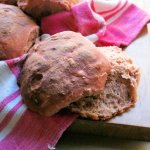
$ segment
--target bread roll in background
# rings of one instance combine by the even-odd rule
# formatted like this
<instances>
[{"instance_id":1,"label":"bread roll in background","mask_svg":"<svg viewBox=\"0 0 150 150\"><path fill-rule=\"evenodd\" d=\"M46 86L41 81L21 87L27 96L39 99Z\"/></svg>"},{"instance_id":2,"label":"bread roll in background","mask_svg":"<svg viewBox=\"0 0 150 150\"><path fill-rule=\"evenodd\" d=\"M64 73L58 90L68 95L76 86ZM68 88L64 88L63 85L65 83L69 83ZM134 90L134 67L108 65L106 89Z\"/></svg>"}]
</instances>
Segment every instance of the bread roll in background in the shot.
<instances>
[{"instance_id":1,"label":"bread roll in background","mask_svg":"<svg viewBox=\"0 0 150 150\"><path fill-rule=\"evenodd\" d=\"M49 15L53 13L65 10L69 10L71 6L77 3L82 0L18 0L18 2L17 3L20 8L25 12L34 18L39 21L42 17Z\"/></svg>"},{"instance_id":2,"label":"bread roll in background","mask_svg":"<svg viewBox=\"0 0 150 150\"><path fill-rule=\"evenodd\" d=\"M21 11L18 7L10 5L2 4L0 4L0 60L4 59L8 59L20 56L25 53L32 47L34 43L36 38L38 37L39 29L39 28L34 21Z\"/></svg>"},{"instance_id":3,"label":"bread roll in background","mask_svg":"<svg viewBox=\"0 0 150 150\"><path fill-rule=\"evenodd\" d=\"M134 65L130 57L127 56L120 48L116 47L101 47L100 50L102 52L106 55L110 62L111 62L112 68L107 80L105 87L98 95L93 97L89 96L90 97L82 98L81 100L71 104L69 108L71 111L80 114L80 116L84 118L88 118L94 120L105 120L109 119L126 111L134 105L136 101L137 97L137 88L140 76L140 72L138 66Z\"/></svg>"},{"instance_id":4,"label":"bread roll in background","mask_svg":"<svg viewBox=\"0 0 150 150\"><path fill-rule=\"evenodd\" d=\"M0 3L12 5L16 5L17 4L17 0L0 0Z\"/></svg>"},{"instance_id":5,"label":"bread roll in background","mask_svg":"<svg viewBox=\"0 0 150 150\"><path fill-rule=\"evenodd\" d=\"M109 62L106 57L102 54L94 44L84 37L79 33L69 31L65 31L54 35L50 37L44 36L42 41L34 46L31 50L23 66L20 77L21 93L23 97L25 102L30 109L43 115L50 116L56 113L63 108L67 107L71 103L77 101L82 98L88 96L92 96L97 94L104 88L108 73L110 72L111 66Z\"/></svg>"}]
</instances>

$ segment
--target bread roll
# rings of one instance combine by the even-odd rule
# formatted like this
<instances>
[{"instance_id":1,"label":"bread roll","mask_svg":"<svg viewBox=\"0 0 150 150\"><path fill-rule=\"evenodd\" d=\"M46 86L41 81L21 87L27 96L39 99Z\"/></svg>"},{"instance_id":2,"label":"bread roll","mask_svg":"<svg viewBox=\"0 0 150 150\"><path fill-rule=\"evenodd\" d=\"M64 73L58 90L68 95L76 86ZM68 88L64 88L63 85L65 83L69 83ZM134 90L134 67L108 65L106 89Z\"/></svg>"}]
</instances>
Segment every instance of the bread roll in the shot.
<instances>
[{"instance_id":1,"label":"bread roll","mask_svg":"<svg viewBox=\"0 0 150 150\"><path fill-rule=\"evenodd\" d=\"M0 0L0 3L12 5L16 5L17 4L17 0Z\"/></svg>"},{"instance_id":2,"label":"bread roll","mask_svg":"<svg viewBox=\"0 0 150 150\"><path fill-rule=\"evenodd\" d=\"M119 48L115 47L104 47L99 49L107 56L111 63L112 67L111 71L109 75L104 89L96 96L89 96L78 101L70 105L69 109L73 112L80 114L80 116L84 118L88 118L94 120L105 120L109 119L126 111L134 105L136 101L137 97L137 88L139 80L140 74L139 68L133 64L132 60Z\"/></svg>"},{"instance_id":3,"label":"bread roll","mask_svg":"<svg viewBox=\"0 0 150 150\"><path fill-rule=\"evenodd\" d=\"M94 44L84 37L79 33L69 31L65 31L54 35L49 38L44 38L45 40L37 44L32 48L28 57L22 69L20 78L21 92L25 102L30 109L43 115L50 116L56 113L63 108L67 107L71 103L77 101L82 98L88 96L96 95L103 89L109 72L111 67L109 62L103 54L99 52L98 48Z\"/></svg>"},{"instance_id":4,"label":"bread roll","mask_svg":"<svg viewBox=\"0 0 150 150\"><path fill-rule=\"evenodd\" d=\"M39 32L39 28L33 20L32 20L19 9L18 7L10 5L0 4L0 60L4 59L8 59L20 56L28 51L34 43L35 39L37 38Z\"/></svg>"},{"instance_id":5,"label":"bread roll","mask_svg":"<svg viewBox=\"0 0 150 150\"><path fill-rule=\"evenodd\" d=\"M18 6L24 11L28 14L35 18L36 20L40 20L43 17L51 14L52 13L53 13L65 10L69 10L71 6L77 3L82 0L18 0Z\"/></svg>"}]
</instances>

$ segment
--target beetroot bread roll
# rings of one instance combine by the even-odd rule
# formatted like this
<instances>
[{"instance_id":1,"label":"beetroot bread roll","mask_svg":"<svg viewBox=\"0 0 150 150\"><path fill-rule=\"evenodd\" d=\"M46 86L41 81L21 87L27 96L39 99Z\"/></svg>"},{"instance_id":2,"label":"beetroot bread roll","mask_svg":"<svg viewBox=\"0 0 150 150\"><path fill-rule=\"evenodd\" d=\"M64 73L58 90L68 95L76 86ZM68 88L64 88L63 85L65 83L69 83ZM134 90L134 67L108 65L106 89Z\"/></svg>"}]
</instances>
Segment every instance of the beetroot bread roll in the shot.
<instances>
[{"instance_id":1,"label":"beetroot bread roll","mask_svg":"<svg viewBox=\"0 0 150 150\"><path fill-rule=\"evenodd\" d=\"M73 112L80 114L80 116L84 118L88 118L94 120L107 120L128 110L135 104L137 97L137 88L140 76L140 72L138 66L134 65L132 61L120 48L116 47L104 47L99 49L107 56L111 63L112 67L111 71L106 82L105 88L96 96L89 96L78 101L70 105L69 109Z\"/></svg>"},{"instance_id":2,"label":"beetroot bread roll","mask_svg":"<svg viewBox=\"0 0 150 150\"><path fill-rule=\"evenodd\" d=\"M25 102L30 109L43 115L50 116L56 113L63 108L67 107L70 104L84 97L96 95L104 88L108 73L110 72L111 65L107 59L98 49L94 44L84 37L79 33L69 31L65 31L54 35L35 45L31 50L29 55L26 60L22 70L20 78L21 92Z\"/></svg>"},{"instance_id":3,"label":"beetroot bread roll","mask_svg":"<svg viewBox=\"0 0 150 150\"><path fill-rule=\"evenodd\" d=\"M25 53L33 46L34 42L37 37L39 32L39 28L33 20L32 20L19 9L18 7L10 5L0 4L0 59L8 59L20 56Z\"/></svg>"}]
</instances>

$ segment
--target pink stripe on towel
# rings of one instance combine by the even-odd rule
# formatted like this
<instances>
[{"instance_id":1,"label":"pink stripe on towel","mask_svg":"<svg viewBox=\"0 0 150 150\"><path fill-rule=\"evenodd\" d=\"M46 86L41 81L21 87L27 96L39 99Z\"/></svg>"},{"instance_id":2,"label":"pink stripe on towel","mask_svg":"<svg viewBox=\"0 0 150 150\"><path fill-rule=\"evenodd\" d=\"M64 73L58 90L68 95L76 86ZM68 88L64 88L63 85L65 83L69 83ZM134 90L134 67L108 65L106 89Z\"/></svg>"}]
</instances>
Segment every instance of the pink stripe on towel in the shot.
<instances>
[{"instance_id":1,"label":"pink stripe on towel","mask_svg":"<svg viewBox=\"0 0 150 150\"><path fill-rule=\"evenodd\" d=\"M22 101L18 102L11 110L9 110L7 114L3 120L0 124L0 133L2 129L6 126L7 126L7 125L12 118L15 112L19 109L22 104ZM8 109L9 109L9 108L8 107Z\"/></svg>"},{"instance_id":2,"label":"pink stripe on towel","mask_svg":"<svg viewBox=\"0 0 150 150\"><path fill-rule=\"evenodd\" d=\"M127 0L126 1L121 8L120 8L114 12L109 15L108 15L105 17L104 17L107 21L109 19L118 13L127 6L128 2Z\"/></svg>"},{"instance_id":3,"label":"pink stripe on towel","mask_svg":"<svg viewBox=\"0 0 150 150\"><path fill-rule=\"evenodd\" d=\"M17 79L20 71L14 60L15 59L9 59L11 60L6 60L6 62L12 72L16 77Z\"/></svg>"},{"instance_id":4,"label":"pink stripe on towel","mask_svg":"<svg viewBox=\"0 0 150 150\"><path fill-rule=\"evenodd\" d=\"M112 12L119 8L121 5L121 1L118 1L118 3L114 8L104 11L96 12L102 15L107 13Z\"/></svg>"},{"instance_id":5,"label":"pink stripe on towel","mask_svg":"<svg viewBox=\"0 0 150 150\"><path fill-rule=\"evenodd\" d=\"M76 119L77 115L74 115L70 113L65 113L57 114L52 117L44 117L36 114L29 111L26 111L20 120L12 131L6 139L2 143L0 148L3 148L11 150L19 149L24 150L28 150L26 149L33 150L44 150L48 149L48 145L52 147L54 147L64 131L72 122Z\"/></svg>"},{"instance_id":6,"label":"pink stripe on towel","mask_svg":"<svg viewBox=\"0 0 150 150\"><path fill-rule=\"evenodd\" d=\"M99 41L97 42L98 46L100 42L101 46L102 45L108 46L109 45L126 46L130 44L140 32L142 30L146 23L148 23L150 20L150 16L145 12L139 9L134 5L131 5L119 18L109 25L108 24L107 29L105 34L103 37L99 37Z\"/></svg>"},{"instance_id":7,"label":"pink stripe on towel","mask_svg":"<svg viewBox=\"0 0 150 150\"><path fill-rule=\"evenodd\" d=\"M20 89L19 89L13 93L5 98L0 104L0 113L2 109L10 102L20 95Z\"/></svg>"}]
</instances>

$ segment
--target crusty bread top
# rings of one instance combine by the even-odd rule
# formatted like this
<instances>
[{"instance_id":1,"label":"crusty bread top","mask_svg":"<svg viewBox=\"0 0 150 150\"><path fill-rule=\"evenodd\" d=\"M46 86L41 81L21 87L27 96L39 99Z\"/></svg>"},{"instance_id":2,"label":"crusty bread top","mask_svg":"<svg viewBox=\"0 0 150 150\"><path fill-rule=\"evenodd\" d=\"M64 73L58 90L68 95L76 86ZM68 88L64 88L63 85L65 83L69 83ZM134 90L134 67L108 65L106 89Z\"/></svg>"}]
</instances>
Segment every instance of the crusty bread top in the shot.
<instances>
[{"instance_id":1,"label":"crusty bread top","mask_svg":"<svg viewBox=\"0 0 150 150\"><path fill-rule=\"evenodd\" d=\"M69 31L65 31L54 35L48 40L43 41L35 45L31 51L31 53L28 57L21 72L21 76L20 80L21 86L21 93L25 100L25 102L30 109L45 115L52 115L57 112L61 109L67 106L71 103L83 97L96 94L100 92L104 87L107 77L110 70L110 64L104 55L99 52L98 48L96 48L94 44L84 37L79 33Z\"/></svg>"},{"instance_id":2,"label":"crusty bread top","mask_svg":"<svg viewBox=\"0 0 150 150\"><path fill-rule=\"evenodd\" d=\"M64 10L69 10L71 6L79 2L81 0L43 0L45 1L41 0L18 0L18 6L24 11L36 19L39 20L43 17L51 14L52 13L58 12Z\"/></svg>"},{"instance_id":3,"label":"crusty bread top","mask_svg":"<svg viewBox=\"0 0 150 150\"><path fill-rule=\"evenodd\" d=\"M39 29L39 28L33 20L32 20L17 7L12 5L0 4L0 59L8 59L21 56L23 54L27 52L32 46L34 42L38 35Z\"/></svg>"},{"instance_id":4,"label":"crusty bread top","mask_svg":"<svg viewBox=\"0 0 150 150\"><path fill-rule=\"evenodd\" d=\"M116 72L122 74L122 77L126 79L129 79L131 83L131 86L136 87L137 87L138 83L139 83L140 75L139 67L132 63L134 62L132 60L124 51L123 52L121 48L115 46L111 46L109 47L103 47L99 48L100 51L105 54L106 57L110 60L111 60L110 62L112 66L111 73Z\"/></svg>"}]
</instances>

